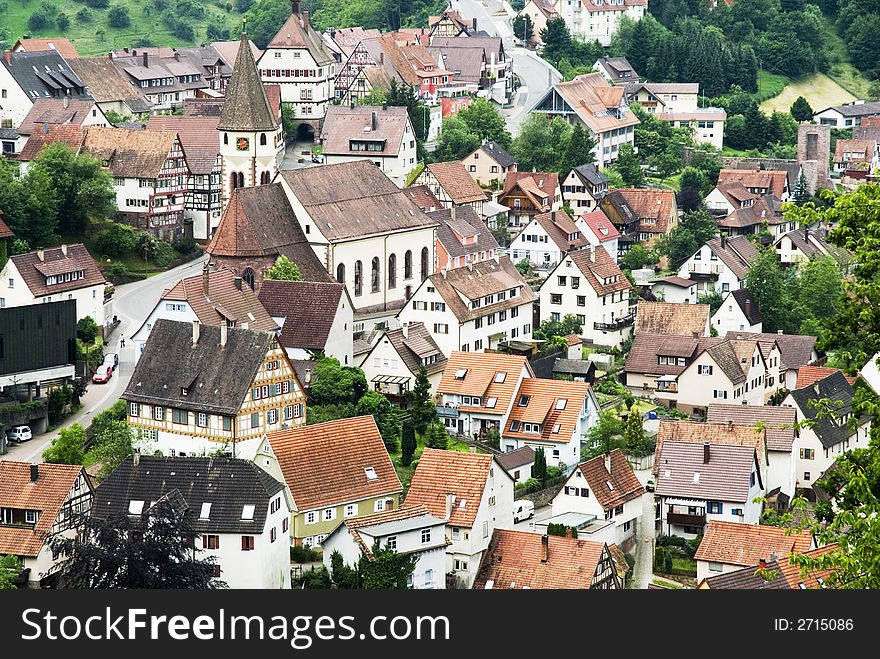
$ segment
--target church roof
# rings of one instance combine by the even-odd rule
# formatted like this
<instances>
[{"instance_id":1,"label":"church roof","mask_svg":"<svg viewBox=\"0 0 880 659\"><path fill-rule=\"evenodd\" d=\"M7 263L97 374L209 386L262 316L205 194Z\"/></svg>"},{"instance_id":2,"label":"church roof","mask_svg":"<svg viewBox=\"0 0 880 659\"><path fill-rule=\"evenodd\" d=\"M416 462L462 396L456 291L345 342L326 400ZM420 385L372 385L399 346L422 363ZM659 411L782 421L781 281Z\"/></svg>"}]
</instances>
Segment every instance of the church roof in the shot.
<instances>
[{"instance_id":1,"label":"church roof","mask_svg":"<svg viewBox=\"0 0 880 659\"><path fill-rule=\"evenodd\" d=\"M260 79L246 33L243 33L232 75L229 82L218 128L222 131L229 130L254 131L274 131L278 125L275 115L272 111Z\"/></svg>"}]
</instances>

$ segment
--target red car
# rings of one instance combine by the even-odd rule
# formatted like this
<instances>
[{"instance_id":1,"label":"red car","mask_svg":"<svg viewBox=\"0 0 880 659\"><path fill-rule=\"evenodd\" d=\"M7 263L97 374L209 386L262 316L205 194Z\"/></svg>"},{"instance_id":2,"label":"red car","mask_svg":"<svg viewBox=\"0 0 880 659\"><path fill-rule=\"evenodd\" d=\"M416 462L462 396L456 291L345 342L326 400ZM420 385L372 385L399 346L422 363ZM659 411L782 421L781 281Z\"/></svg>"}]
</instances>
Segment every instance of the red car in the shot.
<instances>
[{"instance_id":1,"label":"red car","mask_svg":"<svg viewBox=\"0 0 880 659\"><path fill-rule=\"evenodd\" d=\"M113 370L113 366L105 364L98 367L98 368L92 378L92 383L107 383L112 376Z\"/></svg>"}]
</instances>

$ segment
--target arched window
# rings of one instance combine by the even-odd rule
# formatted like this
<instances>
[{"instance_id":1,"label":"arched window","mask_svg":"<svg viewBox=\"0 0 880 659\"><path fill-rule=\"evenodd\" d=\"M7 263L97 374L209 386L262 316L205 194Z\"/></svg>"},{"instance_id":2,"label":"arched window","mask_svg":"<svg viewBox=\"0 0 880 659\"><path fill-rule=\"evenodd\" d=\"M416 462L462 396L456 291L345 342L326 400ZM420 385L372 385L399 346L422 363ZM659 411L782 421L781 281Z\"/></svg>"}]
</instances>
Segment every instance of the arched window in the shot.
<instances>
[{"instance_id":1,"label":"arched window","mask_svg":"<svg viewBox=\"0 0 880 659\"><path fill-rule=\"evenodd\" d=\"M408 280L412 278L412 250L406 250L404 258L404 279Z\"/></svg>"},{"instance_id":2,"label":"arched window","mask_svg":"<svg viewBox=\"0 0 880 659\"><path fill-rule=\"evenodd\" d=\"M388 261L388 270L387 274L388 280L388 289L394 289L396 286L396 254L390 254Z\"/></svg>"},{"instance_id":3,"label":"arched window","mask_svg":"<svg viewBox=\"0 0 880 659\"><path fill-rule=\"evenodd\" d=\"M261 185L269 184L271 182L270 180L271 174L267 171L263 171L261 174L260 181Z\"/></svg>"},{"instance_id":4,"label":"arched window","mask_svg":"<svg viewBox=\"0 0 880 659\"><path fill-rule=\"evenodd\" d=\"M226 133L224 133L223 139L224 145L228 145L228 134Z\"/></svg>"},{"instance_id":5,"label":"arched window","mask_svg":"<svg viewBox=\"0 0 880 659\"><path fill-rule=\"evenodd\" d=\"M340 263L336 269L336 278L338 283L345 284L345 268L344 264Z\"/></svg>"},{"instance_id":6,"label":"arched window","mask_svg":"<svg viewBox=\"0 0 880 659\"><path fill-rule=\"evenodd\" d=\"M378 257L373 257L371 265L371 292L375 293L380 291L380 262Z\"/></svg>"},{"instance_id":7,"label":"arched window","mask_svg":"<svg viewBox=\"0 0 880 659\"><path fill-rule=\"evenodd\" d=\"M245 185L244 173L243 172L239 172L238 174L238 178L237 187L244 187Z\"/></svg>"},{"instance_id":8,"label":"arched window","mask_svg":"<svg viewBox=\"0 0 880 659\"><path fill-rule=\"evenodd\" d=\"M421 278L423 281L428 278L429 274L429 251L427 247L423 247L421 253Z\"/></svg>"},{"instance_id":9,"label":"arched window","mask_svg":"<svg viewBox=\"0 0 880 659\"><path fill-rule=\"evenodd\" d=\"M355 262L354 271L354 292L355 296L360 296L362 293L362 264L360 260Z\"/></svg>"},{"instance_id":10,"label":"arched window","mask_svg":"<svg viewBox=\"0 0 880 659\"><path fill-rule=\"evenodd\" d=\"M260 138L260 145L264 147L267 143L266 133L261 133Z\"/></svg>"},{"instance_id":11,"label":"arched window","mask_svg":"<svg viewBox=\"0 0 880 659\"><path fill-rule=\"evenodd\" d=\"M255 281L255 274L254 270L249 267L243 271L242 276L243 281L252 289L254 289Z\"/></svg>"},{"instance_id":12,"label":"arched window","mask_svg":"<svg viewBox=\"0 0 880 659\"><path fill-rule=\"evenodd\" d=\"M234 172L230 174L230 188L235 190L238 186L238 178L237 173Z\"/></svg>"}]
</instances>

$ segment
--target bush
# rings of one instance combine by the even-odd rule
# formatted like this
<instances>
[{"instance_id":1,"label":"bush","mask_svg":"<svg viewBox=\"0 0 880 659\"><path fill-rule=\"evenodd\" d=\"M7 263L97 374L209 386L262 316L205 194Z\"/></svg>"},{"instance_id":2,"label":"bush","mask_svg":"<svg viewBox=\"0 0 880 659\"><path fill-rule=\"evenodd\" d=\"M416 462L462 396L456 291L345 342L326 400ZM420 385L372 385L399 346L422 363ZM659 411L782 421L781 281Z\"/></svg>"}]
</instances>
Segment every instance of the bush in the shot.
<instances>
[{"instance_id":1,"label":"bush","mask_svg":"<svg viewBox=\"0 0 880 659\"><path fill-rule=\"evenodd\" d=\"M84 7L79 9L75 16L76 20L81 23L86 23L91 22L92 18L91 12L88 8Z\"/></svg>"},{"instance_id":2,"label":"bush","mask_svg":"<svg viewBox=\"0 0 880 659\"><path fill-rule=\"evenodd\" d=\"M132 252L135 245L135 231L131 226L115 222L111 222L104 228L100 230L95 238L95 247L100 253L110 257L116 258L124 256Z\"/></svg>"},{"instance_id":3,"label":"bush","mask_svg":"<svg viewBox=\"0 0 880 659\"><path fill-rule=\"evenodd\" d=\"M290 549L290 562L301 563L315 562L321 560L321 554L317 551L309 547L303 546L292 546Z\"/></svg>"},{"instance_id":4,"label":"bush","mask_svg":"<svg viewBox=\"0 0 880 659\"><path fill-rule=\"evenodd\" d=\"M56 23L59 29L63 31L67 30L70 24L70 19L67 14L63 13L59 13L56 19Z\"/></svg>"},{"instance_id":5,"label":"bush","mask_svg":"<svg viewBox=\"0 0 880 659\"><path fill-rule=\"evenodd\" d=\"M65 407L71 403L73 394L73 389L69 386L55 388L50 391L47 397L47 406L49 418L53 420L60 419L63 414Z\"/></svg>"},{"instance_id":6,"label":"bush","mask_svg":"<svg viewBox=\"0 0 880 659\"><path fill-rule=\"evenodd\" d=\"M40 9L31 14L28 20L28 26L31 31L42 31L47 29L52 26L53 21L52 17L42 9Z\"/></svg>"},{"instance_id":7,"label":"bush","mask_svg":"<svg viewBox=\"0 0 880 659\"><path fill-rule=\"evenodd\" d=\"M671 573L673 569L673 559L671 553L667 552L664 559L664 568L667 573Z\"/></svg>"},{"instance_id":8,"label":"bush","mask_svg":"<svg viewBox=\"0 0 880 659\"><path fill-rule=\"evenodd\" d=\"M155 264L161 268L167 268L172 262L176 260L179 256L175 249L168 243L159 241L155 246L152 258Z\"/></svg>"},{"instance_id":9,"label":"bush","mask_svg":"<svg viewBox=\"0 0 880 659\"><path fill-rule=\"evenodd\" d=\"M85 0L85 4L91 8L100 9L105 9L109 7L109 0Z\"/></svg>"},{"instance_id":10,"label":"bush","mask_svg":"<svg viewBox=\"0 0 880 659\"><path fill-rule=\"evenodd\" d=\"M200 249L198 244L193 237L183 237L173 242L172 247L182 256L188 255Z\"/></svg>"},{"instance_id":11,"label":"bush","mask_svg":"<svg viewBox=\"0 0 880 659\"><path fill-rule=\"evenodd\" d=\"M127 7L119 5L111 7L108 13L108 26L115 28L128 28L131 24L131 19Z\"/></svg>"},{"instance_id":12,"label":"bush","mask_svg":"<svg viewBox=\"0 0 880 659\"><path fill-rule=\"evenodd\" d=\"M88 316L81 319L77 322L77 337L85 344L91 344L95 342L95 340L99 333L99 329L95 320Z\"/></svg>"},{"instance_id":13,"label":"bush","mask_svg":"<svg viewBox=\"0 0 880 659\"><path fill-rule=\"evenodd\" d=\"M193 25L190 21L179 20L175 18L172 23L168 24L172 26L172 31L175 36L186 41L193 41L195 38L195 30Z\"/></svg>"}]
</instances>

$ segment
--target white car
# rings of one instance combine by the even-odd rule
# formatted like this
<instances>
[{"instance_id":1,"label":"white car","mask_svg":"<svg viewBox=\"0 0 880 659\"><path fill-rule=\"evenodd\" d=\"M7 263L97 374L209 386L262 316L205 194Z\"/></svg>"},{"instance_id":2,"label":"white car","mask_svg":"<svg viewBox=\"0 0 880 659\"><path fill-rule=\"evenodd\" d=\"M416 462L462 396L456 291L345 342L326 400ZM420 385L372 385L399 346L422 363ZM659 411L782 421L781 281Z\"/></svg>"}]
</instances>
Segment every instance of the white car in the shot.
<instances>
[{"instance_id":1,"label":"white car","mask_svg":"<svg viewBox=\"0 0 880 659\"><path fill-rule=\"evenodd\" d=\"M19 425L11 428L7 429L6 434L7 441L18 443L32 439L32 432L29 426L25 425Z\"/></svg>"},{"instance_id":2,"label":"white car","mask_svg":"<svg viewBox=\"0 0 880 659\"><path fill-rule=\"evenodd\" d=\"M534 503L526 499L514 501L514 506L513 517L515 523L528 519L534 516Z\"/></svg>"}]
</instances>

